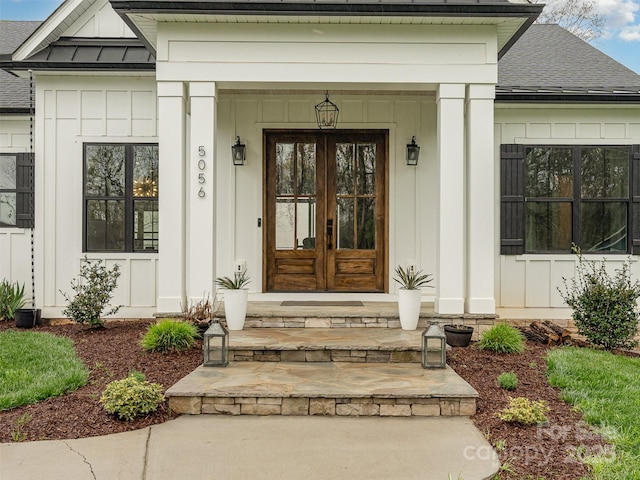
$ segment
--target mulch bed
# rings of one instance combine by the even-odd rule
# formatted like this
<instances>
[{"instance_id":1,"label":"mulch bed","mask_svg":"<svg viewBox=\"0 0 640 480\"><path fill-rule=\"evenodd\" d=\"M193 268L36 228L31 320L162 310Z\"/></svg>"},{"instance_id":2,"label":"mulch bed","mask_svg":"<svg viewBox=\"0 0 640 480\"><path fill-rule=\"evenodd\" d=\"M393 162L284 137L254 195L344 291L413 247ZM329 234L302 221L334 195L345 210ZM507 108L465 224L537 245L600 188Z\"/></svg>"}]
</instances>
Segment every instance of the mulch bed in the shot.
<instances>
[{"instance_id":1,"label":"mulch bed","mask_svg":"<svg viewBox=\"0 0 640 480\"><path fill-rule=\"evenodd\" d=\"M499 444L503 447L499 454L501 462L510 464L511 473L505 471L500 474L501 479L545 478L577 480L588 473L586 467L576 459L575 449L579 447L588 453L600 453L605 446L601 439L582 422L580 415L559 399L558 390L549 386L545 374L546 369L545 358L548 347L527 341L526 351L520 355L500 355L478 350L474 347L450 349L447 363L479 392L478 411L472 420L493 445ZM71 338L75 343L77 353L91 371L88 384L74 392L33 405L0 412L0 442L12 442L11 432L15 430L19 418L28 412L32 419L22 429L28 440L63 439L80 438L135 430L168 421L171 417L165 405L155 413L131 422L125 422L105 413L98 400L107 383L113 380L124 378L131 370L138 370L146 375L147 380L161 384L167 389L202 363L201 342L186 354L156 354L144 353L138 343L151 321L114 321L106 323L106 329L92 330L80 325L39 326L35 331L44 331ZM532 400L544 399L551 408L548 425L527 427L504 423L495 416L496 411L508 405L509 395L526 397ZM515 372L519 380L517 391L509 392L497 387L496 378L501 372ZM10 322L0 322L0 331L14 327ZM490 452L467 452L471 454L486 455Z\"/></svg>"}]
</instances>

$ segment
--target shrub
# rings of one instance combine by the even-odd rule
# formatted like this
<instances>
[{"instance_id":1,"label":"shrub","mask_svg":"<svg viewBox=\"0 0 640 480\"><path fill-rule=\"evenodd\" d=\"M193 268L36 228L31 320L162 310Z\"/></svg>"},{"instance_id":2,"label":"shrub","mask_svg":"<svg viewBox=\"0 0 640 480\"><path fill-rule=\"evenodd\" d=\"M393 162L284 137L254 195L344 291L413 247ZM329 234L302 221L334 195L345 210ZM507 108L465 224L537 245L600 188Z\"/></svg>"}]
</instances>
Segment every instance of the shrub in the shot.
<instances>
[{"instance_id":1,"label":"shrub","mask_svg":"<svg viewBox=\"0 0 640 480\"><path fill-rule=\"evenodd\" d=\"M615 270L615 275L610 275L606 270L606 262L593 262L585 260L578 248L574 246L574 251L578 256L578 263L575 277L569 280L563 277L564 289L558 288L560 294L567 305L573 308L572 316L579 333L585 336L589 342L609 350L620 348L632 348L639 343L633 339L637 332L639 316L635 305L640 295L640 281L631 282L629 258L624 262L621 268Z\"/></svg>"},{"instance_id":2,"label":"shrub","mask_svg":"<svg viewBox=\"0 0 640 480\"><path fill-rule=\"evenodd\" d=\"M24 307L27 302L27 300L24 295L24 283L21 287L19 282L11 283L7 280L3 280L0 284L0 319L10 320L14 318L16 310Z\"/></svg>"},{"instance_id":3,"label":"shrub","mask_svg":"<svg viewBox=\"0 0 640 480\"><path fill-rule=\"evenodd\" d=\"M149 413L155 411L164 400L162 392L162 385L155 383L151 383L145 380L143 375L138 372L132 372L124 379L114 381L108 384L101 397L100 402L108 413L117 415L120 419L129 421L134 420L137 416Z\"/></svg>"},{"instance_id":4,"label":"shrub","mask_svg":"<svg viewBox=\"0 0 640 480\"><path fill-rule=\"evenodd\" d=\"M150 352L178 352L187 350L193 347L198 336L197 328L193 324L181 321L167 319L150 326L140 342L144 350Z\"/></svg>"},{"instance_id":5,"label":"shrub","mask_svg":"<svg viewBox=\"0 0 640 480\"><path fill-rule=\"evenodd\" d=\"M531 425L547 421L546 415L550 409L544 400L536 401L531 401L525 397L510 398L510 402L509 406L496 413L497 417L504 421L518 423L525 425Z\"/></svg>"},{"instance_id":6,"label":"shrub","mask_svg":"<svg viewBox=\"0 0 640 480\"><path fill-rule=\"evenodd\" d=\"M82 324L87 323L93 328L103 327L103 322L101 317L117 313L121 306L116 306L105 312L107 306L112 298L113 292L117 286L117 281L120 275L120 267L117 263L112 269L108 269L102 260L89 260L85 255L78 278L72 280L71 287L76 295L72 298L62 291L61 292L67 303L67 307L62 313L77 322Z\"/></svg>"},{"instance_id":7,"label":"shrub","mask_svg":"<svg viewBox=\"0 0 640 480\"><path fill-rule=\"evenodd\" d=\"M480 341L479 348L489 350L498 353L521 353L524 349L524 338L521 332L517 329L505 323L500 323L493 326L485 332Z\"/></svg>"},{"instance_id":8,"label":"shrub","mask_svg":"<svg viewBox=\"0 0 640 480\"><path fill-rule=\"evenodd\" d=\"M504 372L499 375L497 379L498 385L502 388L506 390L516 390L518 383L517 375L512 372Z\"/></svg>"}]
</instances>

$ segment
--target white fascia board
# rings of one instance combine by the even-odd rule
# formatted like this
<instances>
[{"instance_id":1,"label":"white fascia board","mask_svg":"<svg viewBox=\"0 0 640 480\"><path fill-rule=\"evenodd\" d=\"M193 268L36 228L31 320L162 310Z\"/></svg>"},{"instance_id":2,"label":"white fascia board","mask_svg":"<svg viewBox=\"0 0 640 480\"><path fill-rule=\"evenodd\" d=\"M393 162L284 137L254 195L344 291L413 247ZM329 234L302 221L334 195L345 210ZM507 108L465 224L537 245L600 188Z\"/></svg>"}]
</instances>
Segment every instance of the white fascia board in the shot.
<instances>
[{"instance_id":1,"label":"white fascia board","mask_svg":"<svg viewBox=\"0 0 640 480\"><path fill-rule=\"evenodd\" d=\"M24 60L48 46L52 42L57 40L64 31L85 11L97 0L65 0L35 31L30 37L26 39L18 49L13 53L13 61L19 61Z\"/></svg>"}]
</instances>

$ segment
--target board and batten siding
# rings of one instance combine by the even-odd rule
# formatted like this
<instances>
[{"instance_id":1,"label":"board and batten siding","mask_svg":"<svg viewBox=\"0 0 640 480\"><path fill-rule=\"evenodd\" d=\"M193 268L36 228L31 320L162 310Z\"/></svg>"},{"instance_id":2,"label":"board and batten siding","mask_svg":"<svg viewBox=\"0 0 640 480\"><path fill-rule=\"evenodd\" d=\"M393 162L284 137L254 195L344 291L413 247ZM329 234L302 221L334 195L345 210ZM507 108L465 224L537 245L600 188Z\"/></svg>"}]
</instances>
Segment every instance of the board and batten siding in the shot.
<instances>
[{"instance_id":1,"label":"board and batten siding","mask_svg":"<svg viewBox=\"0 0 640 480\"><path fill-rule=\"evenodd\" d=\"M544 107L535 105L506 106L498 103L495 110L495 173L496 185L500 185L500 144L553 145L629 145L640 143L640 108L636 106L595 106L589 107L568 105L548 106ZM550 254L500 255L500 244L496 242L496 303L501 308L566 308L557 288L563 285L562 278L574 277L577 260L574 255ZM611 271L619 267L627 257L623 255L607 255L607 264ZM640 279L640 263L635 255L632 259L632 273ZM500 219L500 192L496 190L496 218ZM500 222L496 222L496 239L500 238Z\"/></svg>"},{"instance_id":2,"label":"board and batten siding","mask_svg":"<svg viewBox=\"0 0 640 480\"><path fill-rule=\"evenodd\" d=\"M253 282L248 286L252 292L262 291L262 229L257 226L257 219L263 217L263 168L262 135L263 129L316 129L314 105L324 99L322 94L282 93L275 91L270 93L220 94L217 106L217 184L216 199L216 275L228 275L233 269L235 260L245 260ZM437 162L436 153L436 106L434 93L408 94L357 94L336 92L330 96L340 109L338 129L389 129L388 187L389 211L389 265L391 272L394 265L412 263L428 272L434 272L436 264L436 232L433 227L436 223ZM230 156L231 145L238 134L247 147L247 163L241 167L233 167ZM421 147L419 166L411 167L406 165L406 145L414 134ZM392 293L396 291L396 283L390 280L389 285ZM425 290L426 295L433 293Z\"/></svg>"},{"instance_id":3,"label":"board and batten siding","mask_svg":"<svg viewBox=\"0 0 640 480\"><path fill-rule=\"evenodd\" d=\"M123 143L144 142L157 143L157 115L156 84L153 77L57 77L41 76L37 80L36 136L41 137L36 154L36 254L38 261L36 288L43 303L43 317L58 317L66 304L60 290L71 293L70 282L78 273L83 256L82 247L83 210L82 206L83 172L83 142ZM157 276L157 253L90 253L87 257L104 259L107 265L120 264L122 273L112 304L126 305L117 316L124 317L148 316L155 311Z\"/></svg>"}]
</instances>

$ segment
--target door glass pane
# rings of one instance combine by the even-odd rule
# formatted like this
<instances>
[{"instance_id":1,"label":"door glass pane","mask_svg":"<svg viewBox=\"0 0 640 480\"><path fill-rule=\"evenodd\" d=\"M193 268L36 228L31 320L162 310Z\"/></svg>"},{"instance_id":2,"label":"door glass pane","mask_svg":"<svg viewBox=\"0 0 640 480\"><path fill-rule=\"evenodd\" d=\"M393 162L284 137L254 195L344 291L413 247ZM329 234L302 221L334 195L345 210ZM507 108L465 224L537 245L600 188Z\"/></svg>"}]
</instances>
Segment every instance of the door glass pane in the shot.
<instances>
[{"instance_id":1,"label":"door glass pane","mask_svg":"<svg viewBox=\"0 0 640 480\"><path fill-rule=\"evenodd\" d=\"M354 177L355 163L354 159L355 149L355 144L349 143L340 143L336 145L336 195L352 195L355 193L354 188Z\"/></svg>"},{"instance_id":2,"label":"door glass pane","mask_svg":"<svg viewBox=\"0 0 640 480\"><path fill-rule=\"evenodd\" d=\"M86 224L87 244L87 250L109 250L120 251L124 250L124 201L102 200L89 200L87 203L87 220Z\"/></svg>"},{"instance_id":3,"label":"door glass pane","mask_svg":"<svg viewBox=\"0 0 640 480\"><path fill-rule=\"evenodd\" d=\"M295 144L286 144L276 143L276 195L292 195L294 192L294 150Z\"/></svg>"},{"instance_id":4,"label":"door glass pane","mask_svg":"<svg viewBox=\"0 0 640 480\"><path fill-rule=\"evenodd\" d=\"M629 182L629 151L627 147L596 147L582 149L581 189L583 198L628 198Z\"/></svg>"},{"instance_id":5,"label":"door glass pane","mask_svg":"<svg viewBox=\"0 0 640 480\"><path fill-rule=\"evenodd\" d=\"M86 179L86 196L124 196L125 170L125 149L124 145L86 145L85 157Z\"/></svg>"},{"instance_id":6,"label":"door glass pane","mask_svg":"<svg viewBox=\"0 0 640 480\"><path fill-rule=\"evenodd\" d=\"M626 227L627 219L627 204L622 202L583 202L581 208L582 247L584 251L593 252L618 252L623 253L627 251L627 231Z\"/></svg>"},{"instance_id":7,"label":"door glass pane","mask_svg":"<svg viewBox=\"0 0 640 480\"><path fill-rule=\"evenodd\" d=\"M8 155L0 155L0 189L16 189L16 167L17 163L16 156Z\"/></svg>"},{"instance_id":8,"label":"door glass pane","mask_svg":"<svg viewBox=\"0 0 640 480\"><path fill-rule=\"evenodd\" d=\"M298 186L297 195L314 195L316 192L316 144L305 144L301 143L297 145L297 170L296 174Z\"/></svg>"},{"instance_id":9,"label":"door glass pane","mask_svg":"<svg viewBox=\"0 0 640 480\"><path fill-rule=\"evenodd\" d=\"M315 197L298 197L297 208L297 233L297 248L308 249L315 249L316 235L315 236L316 212L316 208Z\"/></svg>"},{"instance_id":10,"label":"door glass pane","mask_svg":"<svg viewBox=\"0 0 640 480\"><path fill-rule=\"evenodd\" d=\"M150 250L154 251L158 250L158 200L134 200L134 251L141 251Z\"/></svg>"},{"instance_id":11,"label":"door glass pane","mask_svg":"<svg viewBox=\"0 0 640 480\"><path fill-rule=\"evenodd\" d=\"M358 151L357 184L357 192L361 195L375 195L375 168L376 146L375 144L358 144Z\"/></svg>"},{"instance_id":12,"label":"door glass pane","mask_svg":"<svg viewBox=\"0 0 640 480\"><path fill-rule=\"evenodd\" d=\"M133 197L158 197L158 146L134 146L133 184Z\"/></svg>"},{"instance_id":13,"label":"door glass pane","mask_svg":"<svg viewBox=\"0 0 640 480\"><path fill-rule=\"evenodd\" d=\"M0 226L16 226L16 193L0 193Z\"/></svg>"},{"instance_id":14,"label":"door glass pane","mask_svg":"<svg viewBox=\"0 0 640 480\"><path fill-rule=\"evenodd\" d=\"M295 245L295 201L291 198L276 198L276 209L275 213L276 217L276 249L293 249Z\"/></svg>"},{"instance_id":15,"label":"door glass pane","mask_svg":"<svg viewBox=\"0 0 640 480\"><path fill-rule=\"evenodd\" d=\"M571 235L572 215L570 202L526 202L526 227L525 248L527 252L546 251L558 251L569 252L571 247Z\"/></svg>"},{"instance_id":16,"label":"door glass pane","mask_svg":"<svg viewBox=\"0 0 640 480\"><path fill-rule=\"evenodd\" d=\"M572 149L559 147L537 147L528 149L527 148L526 165L527 176L526 181L526 196L535 198L538 197L562 197L569 198L573 197L573 179L572 174L573 168Z\"/></svg>"},{"instance_id":17,"label":"door glass pane","mask_svg":"<svg viewBox=\"0 0 640 480\"><path fill-rule=\"evenodd\" d=\"M375 249L375 198L363 198L359 197L357 203L357 216L356 220L357 230L357 241L358 249Z\"/></svg>"},{"instance_id":18,"label":"door glass pane","mask_svg":"<svg viewBox=\"0 0 640 480\"><path fill-rule=\"evenodd\" d=\"M355 244L354 237L354 198L338 198L336 201L336 219L335 246L336 249L354 249Z\"/></svg>"}]
</instances>

